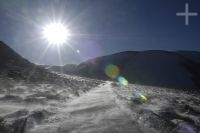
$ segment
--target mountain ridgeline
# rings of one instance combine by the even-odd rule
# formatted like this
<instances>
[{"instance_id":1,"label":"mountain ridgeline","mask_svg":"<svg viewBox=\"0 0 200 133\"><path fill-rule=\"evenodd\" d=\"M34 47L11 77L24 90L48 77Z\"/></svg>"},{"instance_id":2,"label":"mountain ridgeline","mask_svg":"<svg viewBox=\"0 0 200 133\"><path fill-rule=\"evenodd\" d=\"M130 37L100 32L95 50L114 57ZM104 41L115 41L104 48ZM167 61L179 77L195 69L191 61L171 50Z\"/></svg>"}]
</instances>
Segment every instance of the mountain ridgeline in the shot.
<instances>
[{"instance_id":1,"label":"mountain ridgeline","mask_svg":"<svg viewBox=\"0 0 200 133\"><path fill-rule=\"evenodd\" d=\"M154 50L149 51L144 51L140 52L132 51L128 51L100 57L86 61L78 65L74 65L56 66L48 67L48 69L53 71L62 72L61 71L67 74L77 75L86 77L91 78L106 80L111 80L105 73L105 67L109 64L113 64L117 66L120 70L120 74L127 79L129 83L133 83L137 84L155 86L174 88L187 89L200 89L200 52L190 51L179 51L173 52Z\"/></svg>"}]
</instances>

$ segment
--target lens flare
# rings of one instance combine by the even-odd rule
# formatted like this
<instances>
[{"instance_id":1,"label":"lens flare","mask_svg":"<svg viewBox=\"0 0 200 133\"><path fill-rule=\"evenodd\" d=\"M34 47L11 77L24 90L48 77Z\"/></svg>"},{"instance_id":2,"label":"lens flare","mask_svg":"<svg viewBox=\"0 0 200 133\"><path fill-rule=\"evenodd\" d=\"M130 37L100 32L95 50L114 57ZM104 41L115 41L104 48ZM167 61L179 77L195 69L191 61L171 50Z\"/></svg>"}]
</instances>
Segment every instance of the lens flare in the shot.
<instances>
[{"instance_id":1,"label":"lens flare","mask_svg":"<svg viewBox=\"0 0 200 133\"><path fill-rule=\"evenodd\" d=\"M114 80L117 80L121 85L128 86L128 80L124 77L120 75L120 70L116 65L112 64L108 64L108 66L107 64L104 70L106 75L110 78Z\"/></svg>"},{"instance_id":2,"label":"lens flare","mask_svg":"<svg viewBox=\"0 0 200 133\"><path fill-rule=\"evenodd\" d=\"M108 77L112 79L116 79L120 73L120 70L119 69L116 65L110 64L106 66L105 69L105 73Z\"/></svg>"},{"instance_id":3,"label":"lens flare","mask_svg":"<svg viewBox=\"0 0 200 133\"><path fill-rule=\"evenodd\" d=\"M138 91L136 93L136 97L140 98L142 101L147 101L147 98L142 92Z\"/></svg>"},{"instance_id":4,"label":"lens flare","mask_svg":"<svg viewBox=\"0 0 200 133\"><path fill-rule=\"evenodd\" d=\"M79 53L80 53L80 50L77 49L76 52Z\"/></svg>"},{"instance_id":5,"label":"lens flare","mask_svg":"<svg viewBox=\"0 0 200 133\"><path fill-rule=\"evenodd\" d=\"M128 84L128 81L123 77L122 76L118 76L117 79L119 83L125 86L129 85Z\"/></svg>"},{"instance_id":6,"label":"lens flare","mask_svg":"<svg viewBox=\"0 0 200 133\"><path fill-rule=\"evenodd\" d=\"M175 130L176 130L177 133L195 133L198 131L195 129L196 128L192 126L192 125L185 122L180 122L182 123L179 123Z\"/></svg>"}]
</instances>

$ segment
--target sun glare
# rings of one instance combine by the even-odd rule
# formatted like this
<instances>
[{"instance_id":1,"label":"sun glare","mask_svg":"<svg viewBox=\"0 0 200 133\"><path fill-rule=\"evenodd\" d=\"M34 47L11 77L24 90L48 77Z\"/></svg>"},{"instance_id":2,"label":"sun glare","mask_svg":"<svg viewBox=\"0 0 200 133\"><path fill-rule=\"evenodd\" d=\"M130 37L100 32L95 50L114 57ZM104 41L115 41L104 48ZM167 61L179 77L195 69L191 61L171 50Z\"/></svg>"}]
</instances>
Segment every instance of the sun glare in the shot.
<instances>
[{"instance_id":1,"label":"sun glare","mask_svg":"<svg viewBox=\"0 0 200 133\"><path fill-rule=\"evenodd\" d=\"M50 43L48 44L56 45L60 45L65 43L69 38L70 34L68 29L61 23L51 23L47 25L43 28L43 35L45 39L48 39L46 40Z\"/></svg>"}]
</instances>

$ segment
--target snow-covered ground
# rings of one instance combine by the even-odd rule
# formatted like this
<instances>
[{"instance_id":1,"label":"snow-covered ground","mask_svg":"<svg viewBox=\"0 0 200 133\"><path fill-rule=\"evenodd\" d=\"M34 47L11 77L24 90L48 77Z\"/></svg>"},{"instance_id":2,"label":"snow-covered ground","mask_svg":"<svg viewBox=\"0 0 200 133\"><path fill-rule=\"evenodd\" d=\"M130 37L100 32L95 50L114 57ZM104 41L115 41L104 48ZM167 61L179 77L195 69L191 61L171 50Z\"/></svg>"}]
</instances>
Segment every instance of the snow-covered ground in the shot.
<instances>
[{"instance_id":1,"label":"snow-covered ground","mask_svg":"<svg viewBox=\"0 0 200 133\"><path fill-rule=\"evenodd\" d=\"M153 129L159 132L164 132L169 133L173 132L182 133L200 133L200 98L199 93L193 93L185 91L166 88L162 88L147 86L131 85L128 87L120 87L122 88L115 87L114 91L118 98L120 102L128 103L129 107L135 115L135 121L147 128Z\"/></svg>"},{"instance_id":2,"label":"snow-covered ground","mask_svg":"<svg viewBox=\"0 0 200 133\"><path fill-rule=\"evenodd\" d=\"M186 129L188 133L196 133L200 132L199 126L200 124L200 98L198 94L192 94L178 90L145 86L130 85L127 87L122 86L117 83L105 82L98 86L86 91L81 91L81 89L75 94L72 89L49 84L27 85L19 84L9 90L9 94L5 90L1 89L0 102L0 132L25 133L106 133L138 133L146 132L144 133L164 132L168 133L173 132L185 133Z\"/></svg>"}]
</instances>

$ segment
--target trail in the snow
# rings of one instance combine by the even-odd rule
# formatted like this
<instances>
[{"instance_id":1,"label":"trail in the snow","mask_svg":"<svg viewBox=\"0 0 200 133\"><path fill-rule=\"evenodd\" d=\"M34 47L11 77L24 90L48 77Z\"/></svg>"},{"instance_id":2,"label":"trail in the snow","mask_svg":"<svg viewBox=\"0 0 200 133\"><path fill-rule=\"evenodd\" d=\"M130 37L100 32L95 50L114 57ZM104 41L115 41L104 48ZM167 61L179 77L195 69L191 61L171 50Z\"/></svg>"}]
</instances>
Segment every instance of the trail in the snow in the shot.
<instances>
[{"instance_id":1,"label":"trail in the snow","mask_svg":"<svg viewBox=\"0 0 200 133\"><path fill-rule=\"evenodd\" d=\"M5 97L3 94L0 103L0 129L8 130L13 129L12 133L19 132L23 129L25 133L104 133L150 133L163 132L161 133L175 132L180 122L185 124L191 129L193 133L200 131L199 128L200 112L198 109L200 101L198 96L186 93L182 91L175 90L171 90L164 88L159 88L146 86L130 85L127 88L118 84L115 85L111 82L106 82L85 92L80 93L80 96L70 96L70 92L74 92L63 88L59 88L56 86L52 86L44 87L44 85L34 86L27 89L20 88L26 90L24 94L22 90L18 93L19 88L17 88L12 91L15 95L11 94ZM143 102L138 101L137 92L141 91L147 98L147 101ZM183 109L188 103L194 109L189 111ZM79 86L80 91L82 86ZM6 122L2 122L3 119Z\"/></svg>"},{"instance_id":2,"label":"trail in the snow","mask_svg":"<svg viewBox=\"0 0 200 133\"><path fill-rule=\"evenodd\" d=\"M49 130L48 128L48 132L58 130L55 132L64 133L95 133L93 132L102 133L138 133L147 131L147 130L148 129L141 128L138 124L133 118L130 110L117 101L116 96L116 95L113 91L113 89L110 84L111 83L107 83L95 88L83 95L77 98L66 104L67 105L63 108L62 108L61 112L49 118L49 123L53 122L52 127L56 127L55 128L54 130ZM45 130L45 125L49 125L51 124L46 124L43 126L41 126L32 130L32 132L37 132L37 133L46 131ZM148 132L150 132L150 130L149 129Z\"/></svg>"},{"instance_id":3,"label":"trail in the snow","mask_svg":"<svg viewBox=\"0 0 200 133\"><path fill-rule=\"evenodd\" d=\"M69 115L70 119L66 119L62 124L60 131L63 132L83 132L92 133L96 132L123 133L123 132L130 133L134 133L132 132L138 133L142 132L141 128L139 126L135 121L131 119L131 114L127 113L127 110L122 108L121 107L116 101L116 96L113 91L110 85L111 84L106 84L92 90L86 94L76 99L69 103L67 108L66 109L67 115L69 112Z\"/></svg>"}]
</instances>

